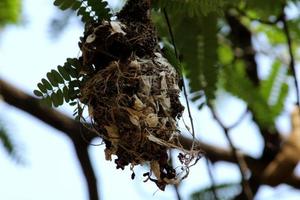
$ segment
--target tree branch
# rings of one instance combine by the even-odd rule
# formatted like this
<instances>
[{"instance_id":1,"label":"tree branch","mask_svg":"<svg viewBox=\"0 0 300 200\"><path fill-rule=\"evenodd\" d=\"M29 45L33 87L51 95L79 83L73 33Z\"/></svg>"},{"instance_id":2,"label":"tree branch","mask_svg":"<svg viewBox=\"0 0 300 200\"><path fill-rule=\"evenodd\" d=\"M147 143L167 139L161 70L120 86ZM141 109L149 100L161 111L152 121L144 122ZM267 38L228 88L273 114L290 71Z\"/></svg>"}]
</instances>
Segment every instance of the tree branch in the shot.
<instances>
[{"instance_id":1,"label":"tree branch","mask_svg":"<svg viewBox=\"0 0 300 200\"><path fill-rule=\"evenodd\" d=\"M228 141L232 151L232 155L234 158L239 168L239 169L242 179L243 192L245 196L248 200L252 200L253 198L253 194L250 186L248 182L248 179L246 174L248 170L247 166L241 156L239 156L238 152L233 143L229 135L229 133L230 129L225 126L219 118L216 113L212 106L211 107L211 111L215 120L216 120L223 130L226 138L227 138L227 142ZM235 124L230 127L233 127L237 125L237 123L233 123ZM242 121L239 118L238 122Z\"/></svg>"},{"instance_id":2,"label":"tree branch","mask_svg":"<svg viewBox=\"0 0 300 200\"><path fill-rule=\"evenodd\" d=\"M284 12L284 8L283 6L282 17L280 18L283 24L283 28L287 41L290 58L290 62L289 66L293 75L294 79L294 82L296 91L296 95L297 103L296 101L297 106L300 106L300 102L299 85L297 79L297 75L295 67L295 60L292 48L292 40L289 29L288 24L286 18L286 16Z\"/></svg>"},{"instance_id":3,"label":"tree branch","mask_svg":"<svg viewBox=\"0 0 300 200\"><path fill-rule=\"evenodd\" d=\"M82 169L88 188L90 200L99 200L95 174L92 168L91 162L87 150L88 146L88 142L82 139L82 133L84 133L84 138L90 142L96 135L80 124L67 116L53 109L43 106L39 102L39 100L25 93L0 79L0 94L3 98L5 102L22 110L28 113L60 131L71 139L74 145L76 153Z\"/></svg>"},{"instance_id":4,"label":"tree branch","mask_svg":"<svg viewBox=\"0 0 300 200\"><path fill-rule=\"evenodd\" d=\"M96 180L94 172L87 152L88 142L99 136L94 133L69 117L56 110L50 108L44 107L40 105L38 99L31 96L14 87L3 80L0 79L0 94L5 102L26 112L49 125L61 131L72 140L86 180L88 184L91 200L96 200L97 193ZM212 162L223 161L235 163L236 161L232 154L232 151L224 149L196 141L194 146L198 146ZM240 158L242 157L251 171L252 177L260 183L274 186L279 184L274 184L268 180L262 178L262 172L270 162L262 159L255 159L249 156L238 153ZM288 177L284 177L279 182L288 184L296 188L300 188L300 179L292 175ZM192 139L180 136L180 141L184 148L188 150L191 148L193 142ZM84 134L84 138L83 140L82 134Z\"/></svg>"},{"instance_id":5,"label":"tree branch","mask_svg":"<svg viewBox=\"0 0 300 200\"><path fill-rule=\"evenodd\" d=\"M89 195L89 199L92 200L99 200L97 185L97 181L96 178L88 152L88 144L84 142L75 142L74 145L78 160L79 160L80 164L81 167L85 177L86 183L88 187Z\"/></svg>"}]
</instances>

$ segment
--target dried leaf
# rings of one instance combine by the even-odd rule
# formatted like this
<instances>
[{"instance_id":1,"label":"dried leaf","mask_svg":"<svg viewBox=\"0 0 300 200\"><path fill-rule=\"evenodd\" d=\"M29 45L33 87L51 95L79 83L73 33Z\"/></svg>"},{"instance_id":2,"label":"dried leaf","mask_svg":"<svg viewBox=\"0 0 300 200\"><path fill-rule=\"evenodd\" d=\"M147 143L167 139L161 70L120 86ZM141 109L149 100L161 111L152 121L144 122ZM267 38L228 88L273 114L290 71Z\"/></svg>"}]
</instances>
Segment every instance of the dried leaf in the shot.
<instances>
[{"instance_id":1,"label":"dried leaf","mask_svg":"<svg viewBox=\"0 0 300 200\"><path fill-rule=\"evenodd\" d=\"M122 27L126 26L120 22L116 21L112 21L110 22L112 29L112 33L110 34L120 33L124 35L126 35L126 34L122 29Z\"/></svg>"},{"instance_id":2,"label":"dried leaf","mask_svg":"<svg viewBox=\"0 0 300 200\"><path fill-rule=\"evenodd\" d=\"M154 128L152 127L157 127L159 121L158 118L157 114L153 113L152 113L148 115L147 116L145 120L148 126Z\"/></svg>"},{"instance_id":3,"label":"dried leaf","mask_svg":"<svg viewBox=\"0 0 300 200\"><path fill-rule=\"evenodd\" d=\"M134 100L134 104L133 108L138 111L139 111L145 108L145 106L141 100L135 95L132 97L136 100Z\"/></svg>"}]
</instances>

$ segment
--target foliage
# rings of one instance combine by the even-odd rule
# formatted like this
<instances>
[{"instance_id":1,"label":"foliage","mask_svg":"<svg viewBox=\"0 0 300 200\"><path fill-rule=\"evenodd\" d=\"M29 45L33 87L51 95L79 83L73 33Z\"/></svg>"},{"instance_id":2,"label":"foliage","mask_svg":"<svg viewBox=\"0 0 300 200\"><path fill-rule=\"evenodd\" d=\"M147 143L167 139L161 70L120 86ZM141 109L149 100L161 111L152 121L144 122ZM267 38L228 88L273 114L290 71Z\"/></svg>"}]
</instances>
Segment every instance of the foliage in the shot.
<instances>
[{"instance_id":1,"label":"foliage","mask_svg":"<svg viewBox=\"0 0 300 200\"><path fill-rule=\"evenodd\" d=\"M238 4L239 0L188 0L184 1L180 0L156 0L158 1L153 1L154 7L154 8L158 9L163 8L168 8L173 11L171 12L177 13L180 15L186 15L186 14L190 17L197 16L206 15L210 13L215 12L219 14L222 14L223 10L223 8L231 4Z\"/></svg>"},{"instance_id":2,"label":"foliage","mask_svg":"<svg viewBox=\"0 0 300 200\"><path fill-rule=\"evenodd\" d=\"M215 14L211 13L206 16L203 15L183 18L175 12L171 11L169 14L176 42L180 55L183 68L182 70L189 80L191 92L196 92L200 90L204 90L207 100L213 100L215 97L216 86L219 68L218 69L217 56L217 18ZM168 29L161 16L159 19L157 12L154 18L155 23L157 26L160 34L165 38L169 38Z\"/></svg>"},{"instance_id":3,"label":"foliage","mask_svg":"<svg viewBox=\"0 0 300 200\"><path fill-rule=\"evenodd\" d=\"M19 22L21 14L21 1L19 0L1 0L0 3L0 27L2 27L7 24L15 23Z\"/></svg>"},{"instance_id":4,"label":"foliage","mask_svg":"<svg viewBox=\"0 0 300 200\"><path fill-rule=\"evenodd\" d=\"M12 158L16 158L15 146L14 146L13 142L10 137L8 133L7 132L7 131L2 123L0 123L0 140L2 143L5 150Z\"/></svg>"},{"instance_id":5,"label":"foliage","mask_svg":"<svg viewBox=\"0 0 300 200\"><path fill-rule=\"evenodd\" d=\"M239 183L227 183L229 184L224 184L216 185L215 188L217 194L219 199L226 200L234 199L234 197L238 195L241 190L241 187ZM199 191L195 192L191 195L191 199L194 200L213 199L215 199L214 195L212 191L212 187L209 187L201 189Z\"/></svg>"},{"instance_id":6,"label":"foliage","mask_svg":"<svg viewBox=\"0 0 300 200\"><path fill-rule=\"evenodd\" d=\"M287 71L286 67L282 66L280 61L276 60L273 64L271 71L269 74L268 78L264 80L262 80L260 90L261 94L270 107L273 116L278 116L282 110L283 109L285 100L288 93L288 85L286 80L287 76Z\"/></svg>"},{"instance_id":7,"label":"foliage","mask_svg":"<svg viewBox=\"0 0 300 200\"><path fill-rule=\"evenodd\" d=\"M77 11L77 15L82 17L81 18L82 22L86 23L89 22L98 22L104 19L109 20L111 16L110 9L106 6L108 6L107 2L102 0L54 0L54 5L58 6L61 10L72 9L76 11Z\"/></svg>"},{"instance_id":8,"label":"foliage","mask_svg":"<svg viewBox=\"0 0 300 200\"><path fill-rule=\"evenodd\" d=\"M65 102L72 106L77 105L77 109L75 109L74 114L78 114L82 110L78 102L76 102L76 99L79 98L80 92L79 88L84 81L84 77L80 74L81 66L80 61L76 58L68 58L62 67L59 65L55 71L54 69L47 73L47 79L43 78L40 83L37 84L38 90L34 90L35 95L42 98L44 104L56 107L61 106ZM93 22L97 22L105 19L109 20L111 16L110 10L107 6L107 2L100 0L55 0L54 5L58 6L61 10L72 9L77 11L77 15L81 15L83 22L88 23Z\"/></svg>"},{"instance_id":9,"label":"foliage","mask_svg":"<svg viewBox=\"0 0 300 200\"><path fill-rule=\"evenodd\" d=\"M271 2L256 2L236 0L235 1L219 0L210 1L204 0L173 1L160 0L152 2L154 7L153 18L163 45L163 51L165 56L175 68L189 80L189 87L192 94L192 100L196 102L201 99L200 109L203 105L203 102L212 102L215 98L215 94L220 86L235 96L244 100L252 111L259 124L265 126L273 126L275 118L281 113L288 90L288 86L285 79L278 82L278 77L286 76L275 62L269 76L266 80L262 80L258 88L250 81L245 72L244 60L236 59L232 47L225 42L228 38L227 32L221 29L227 26L224 20L224 10L231 8L235 8L245 16L241 19L241 23L245 22L248 27L256 33L264 33L273 45L281 44L285 42L284 36L280 27L271 27L261 23L255 26L251 25L251 18L263 18L271 13L276 13L280 11L281 3L275 3L271 5L275 8L264 11ZM75 66L68 61L63 66L59 66L57 70L53 70L47 74L47 79L43 79L38 85L39 90L33 91L36 95L43 98L46 104L56 106L62 105L64 101L74 105L76 104L75 100L79 93L79 87L83 78L76 77L74 73L79 73L79 66ZM83 22L95 22L104 19L110 19L111 15L106 2L101 0L55 0L54 4L63 10L70 8L78 12L76 13L82 16ZM179 52L180 62L176 57L174 53L174 48L170 41L169 27L174 32L175 42ZM164 8L170 19L171 27L168 26L164 18ZM290 29L297 31L296 27L298 23L293 20L294 26ZM246 20L248 16L253 17Z\"/></svg>"},{"instance_id":10,"label":"foliage","mask_svg":"<svg viewBox=\"0 0 300 200\"><path fill-rule=\"evenodd\" d=\"M35 95L42 98L42 103L45 105L57 107L62 105L64 102L69 103L70 106L77 106L74 111L74 116L76 116L76 119L79 120L83 110L80 104L77 100L80 96L80 92L79 88L84 81L82 76L80 73L80 68L81 66L79 60L75 58L68 58L66 62L65 62L63 66L57 66L57 70L52 69L51 71L46 74L47 78L48 79L44 78L40 80L42 81L37 84L38 90L34 90Z\"/></svg>"},{"instance_id":11,"label":"foliage","mask_svg":"<svg viewBox=\"0 0 300 200\"><path fill-rule=\"evenodd\" d=\"M204 1L166 1L162 0L154 2L155 10L153 18L160 35L165 40L169 38L168 27L162 15L162 9L166 10L170 18L171 24L183 69L183 73L189 81L193 101L202 102L205 96L206 102L214 101L218 86L229 92L233 95L244 100L253 113L254 117L261 126L270 127L274 127L274 121L281 112L288 92L288 88L285 71L278 68L278 64L274 64L268 77L266 80L261 80L258 88L250 81L245 72L245 65L242 59L236 59L233 47L228 43L228 26L222 12L228 8L235 8L237 13L244 17L240 17L241 23L245 23L246 27L254 31L258 34L265 34L271 45L281 45L286 43L285 36L280 26L272 26L261 23L251 24L253 18L268 20L270 15L276 15L280 13L283 2L278 1L270 6L270 1L216 1L213 7L209 7L204 6ZM298 33L298 24L296 20L290 20L291 32L295 38ZM202 12L200 4L207 12ZM281 77L281 82L277 77ZM201 108L203 104L198 107Z\"/></svg>"}]
</instances>

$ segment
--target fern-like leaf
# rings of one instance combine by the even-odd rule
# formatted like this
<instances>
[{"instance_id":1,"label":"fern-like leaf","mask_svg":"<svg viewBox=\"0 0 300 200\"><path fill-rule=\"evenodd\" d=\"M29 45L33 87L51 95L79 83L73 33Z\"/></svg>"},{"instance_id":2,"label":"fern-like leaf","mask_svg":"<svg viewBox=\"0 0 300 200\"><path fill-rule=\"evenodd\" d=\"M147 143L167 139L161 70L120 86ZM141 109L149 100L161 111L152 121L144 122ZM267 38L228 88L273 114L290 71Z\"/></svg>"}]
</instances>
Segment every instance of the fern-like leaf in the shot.
<instances>
[{"instance_id":1,"label":"fern-like leaf","mask_svg":"<svg viewBox=\"0 0 300 200\"><path fill-rule=\"evenodd\" d=\"M3 125L3 124L0 123L0 140L2 143L5 150L12 158L16 158L15 149L13 142L9 136Z\"/></svg>"},{"instance_id":2,"label":"fern-like leaf","mask_svg":"<svg viewBox=\"0 0 300 200\"><path fill-rule=\"evenodd\" d=\"M237 5L241 1L239 0L185 0L187 1L179 0L155 0L157 1L153 1L153 7L157 9L166 8L168 8L169 11L173 13L177 13L179 15L192 17L196 16L207 15L213 12L218 14L221 15L225 6L232 5Z\"/></svg>"},{"instance_id":3,"label":"fern-like leaf","mask_svg":"<svg viewBox=\"0 0 300 200\"><path fill-rule=\"evenodd\" d=\"M217 64L217 19L215 15L209 14L208 16L196 17L190 17L183 20L181 18L180 23L176 24L174 31L179 50L183 57L184 69L186 76L189 80L191 92L198 92L202 90L205 92L206 99L209 101L215 99L216 85L218 78L218 73L219 69ZM173 17L173 21L175 21L174 16Z\"/></svg>"},{"instance_id":4,"label":"fern-like leaf","mask_svg":"<svg viewBox=\"0 0 300 200\"><path fill-rule=\"evenodd\" d=\"M68 58L63 66L58 65L57 70L52 70L47 73L47 79L43 78L40 83L37 83L38 89L34 90L34 93L37 97L42 98L42 102L46 105L57 107L61 105L65 102L70 103L74 102L76 98L78 98L80 91L79 89L81 85L82 81L81 75L79 73L81 65L79 60L75 58Z\"/></svg>"},{"instance_id":5,"label":"fern-like leaf","mask_svg":"<svg viewBox=\"0 0 300 200\"><path fill-rule=\"evenodd\" d=\"M287 71L286 67L283 67L279 61L275 61L273 65L270 73L267 79L262 81L261 80L261 84L260 91L262 95L268 103L271 108L273 115L276 116L280 114L284 106L284 102L288 93L288 86L286 82L287 72Z\"/></svg>"},{"instance_id":6,"label":"fern-like leaf","mask_svg":"<svg viewBox=\"0 0 300 200\"><path fill-rule=\"evenodd\" d=\"M217 85L218 79L219 69L217 61L217 18L215 15L211 14L203 18L203 27L204 27L202 32L203 38L202 36L203 42L203 61L202 66L203 72L202 72L205 83L204 87L204 91L208 101L215 99L215 93L217 89Z\"/></svg>"},{"instance_id":7,"label":"fern-like leaf","mask_svg":"<svg viewBox=\"0 0 300 200\"><path fill-rule=\"evenodd\" d=\"M2 27L8 24L12 23L14 24L19 22L21 15L21 9L22 5L21 4L21 0L1 0L0 5L0 27Z\"/></svg>"},{"instance_id":8,"label":"fern-like leaf","mask_svg":"<svg viewBox=\"0 0 300 200\"><path fill-rule=\"evenodd\" d=\"M75 11L77 11L77 16L81 16L81 20L85 23L94 22L99 22L104 19L106 20L110 20L111 16L111 12L106 1L100 0L54 0L54 5L59 7L62 10L71 9Z\"/></svg>"},{"instance_id":9,"label":"fern-like leaf","mask_svg":"<svg viewBox=\"0 0 300 200\"><path fill-rule=\"evenodd\" d=\"M159 0L153 2L155 8L163 8L167 7L175 13L179 13L184 14L181 12L187 12L191 17L196 15L198 16L202 14L206 14L215 11L220 11L221 9L220 10L221 4L224 2L221 0L210 0L212 1L206 0L192 0L188 1L174 0L173 1L167 0Z\"/></svg>"},{"instance_id":10,"label":"fern-like leaf","mask_svg":"<svg viewBox=\"0 0 300 200\"><path fill-rule=\"evenodd\" d=\"M257 91L257 89L245 74L245 67L243 61L237 61L234 65L230 65L224 66L222 75L223 75L222 79L224 83L224 86L227 91L245 101L249 107L254 113L253 113L261 126L265 127L269 127L274 125L274 121L275 117L270 106L268 104L264 97Z\"/></svg>"},{"instance_id":11,"label":"fern-like leaf","mask_svg":"<svg viewBox=\"0 0 300 200\"><path fill-rule=\"evenodd\" d=\"M230 183L228 184L224 184L216 185L214 189L216 190L218 198L224 200L228 200L232 199L240 193L241 189L241 187L239 183ZM195 192L191 195L191 199L194 200L213 199L215 198L211 187L207 187L207 188L200 189L199 191Z\"/></svg>"}]
</instances>

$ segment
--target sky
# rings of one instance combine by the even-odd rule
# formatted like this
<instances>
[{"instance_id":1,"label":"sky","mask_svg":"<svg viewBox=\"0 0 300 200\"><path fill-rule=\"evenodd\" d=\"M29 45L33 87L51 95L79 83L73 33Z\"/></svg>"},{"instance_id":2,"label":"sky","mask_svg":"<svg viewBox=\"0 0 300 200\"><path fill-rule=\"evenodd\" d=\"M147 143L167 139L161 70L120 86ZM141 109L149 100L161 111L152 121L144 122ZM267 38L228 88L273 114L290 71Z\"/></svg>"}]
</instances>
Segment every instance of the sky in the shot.
<instances>
[{"instance_id":1,"label":"sky","mask_svg":"<svg viewBox=\"0 0 300 200\"><path fill-rule=\"evenodd\" d=\"M88 200L85 183L70 140L63 134L33 117L15 108L0 102L0 121L4 122L17 147L17 151L24 162L19 164L8 156L0 145L0 193L1 199L8 200L63 200L67 199L78 200ZM23 0L23 7L24 22L20 25L8 27L0 33L0 77L17 87L31 94L37 84L51 69L65 62L66 57L77 57L79 53L78 40L83 31L81 26L75 20L71 20L70 25L59 35L54 40L50 38L49 29L50 21L58 11L49 0ZM97 175L101 197L105 200L116 199L127 197L134 200L143 199L175 199L175 193L171 187L167 187L165 192L158 191L155 185L151 182L143 183L142 175L145 170L141 167L136 168L136 178L133 182L130 178L131 172L127 167L124 171L115 169L115 164L104 159L104 146L91 146L89 150L92 158L93 166ZM220 127L212 120L211 115L205 107L200 113L192 104L192 112L197 133L197 139L221 147L228 148L228 145ZM257 158L261 153L262 140L257 133L257 129L251 122L251 116L247 115L240 125L230 132L236 146L245 152ZM195 190L209 186L210 182L204 159L201 159L199 163L191 169L190 176L179 186L181 194L184 200ZM217 106L222 119L227 125L235 122L245 109L245 105L241 101L221 92L219 96L223 101L218 101ZM259 192L256 199L296 199L300 198L300 193L286 186L280 186L274 189L265 185ZM229 183L239 181L240 176L237 167L231 164L220 162L212 168L216 183ZM290 128L287 111L280 118L278 123L282 132L288 132ZM71 114L71 110L67 106L63 106L60 111ZM268 61L261 57L258 61L262 65L267 65ZM110 1L111 6L115 6L118 0ZM187 115L185 111L184 116L187 122ZM178 124L183 127L182 121Z\"/></svg>"}]
</instances>

